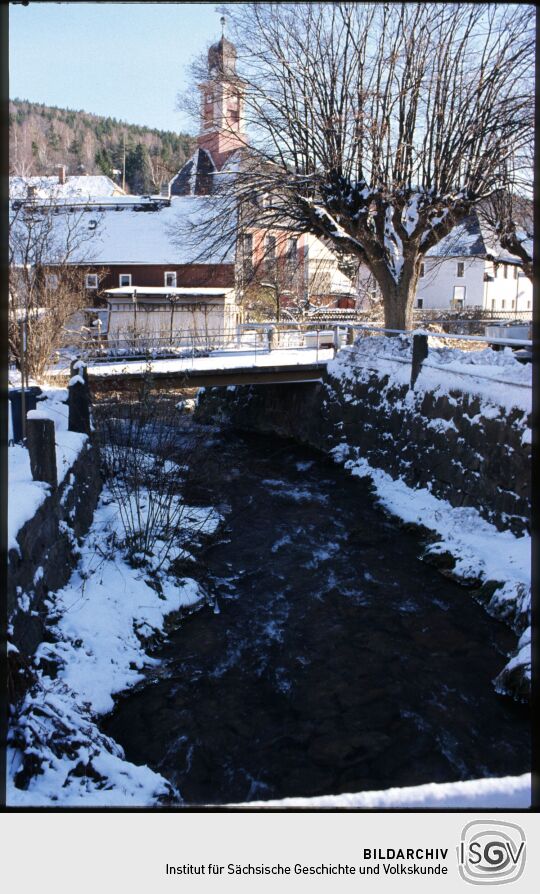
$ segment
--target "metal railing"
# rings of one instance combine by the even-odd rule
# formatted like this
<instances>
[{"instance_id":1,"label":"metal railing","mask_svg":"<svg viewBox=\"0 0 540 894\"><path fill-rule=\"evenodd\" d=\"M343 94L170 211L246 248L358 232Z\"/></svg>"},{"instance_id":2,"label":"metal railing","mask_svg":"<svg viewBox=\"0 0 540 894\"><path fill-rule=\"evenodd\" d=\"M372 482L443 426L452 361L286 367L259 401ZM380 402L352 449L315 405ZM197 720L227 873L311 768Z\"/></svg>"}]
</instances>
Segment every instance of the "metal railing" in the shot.
<instances>
[{"instance_id":1,"label":"metal railing","mask_svg":"<svg viewBox=\"0 0 540 894\"><path fill-rule=\"evenodd\" d=\"M71 340L57 356L56 374L69 365L71 358L75 355L94 365L105 364L117 361L138 361L149 362L171 359L191 361L192 368L198 358L233 354L239 358L246 357L256 364L258 358L277 350L281 352L315 351L315 360L319 363L321 350L331 347L335 351L340 345L334 332L326 326L310 326L307 333L295 325L291 327L278 325L259 324L238 326L234 333L217 330L208 330L204 332L175 333L171 335L149 335L145 333L128 333L105 337L101 336L90 337L86 334Z\"/></svg>"}]
</instances>

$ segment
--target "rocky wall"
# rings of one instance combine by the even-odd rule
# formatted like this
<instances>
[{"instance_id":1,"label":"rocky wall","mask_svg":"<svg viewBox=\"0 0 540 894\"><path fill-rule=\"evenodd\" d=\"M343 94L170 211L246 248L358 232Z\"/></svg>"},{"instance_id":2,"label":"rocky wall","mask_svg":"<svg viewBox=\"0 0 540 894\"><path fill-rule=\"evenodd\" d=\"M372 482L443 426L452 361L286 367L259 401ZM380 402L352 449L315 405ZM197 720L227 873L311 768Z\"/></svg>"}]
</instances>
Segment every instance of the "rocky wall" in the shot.
<instances>
[{"instance_id":1,"label":"rocky wall","mask_svg":"<svg viewBox=\"0 0 540 894\"><path fill-rule=\"evenodd\" d=\"M49 593L67 584L78 557L78 541L89 529L101 489L97 452L93 446L87 445L81 452L60 486L47 497L33 517L22 527L17 536L19 549L10 549L8 560L8 622L10 630L9 638L23 657L30 657L38 646L46 637L46 603Z\"/></svg>"},{"instance_id":2,"label":"rocky wall","mask_svg":"<svg viewBox=\"0 0 540 894\"><path fill-rule=\"evenodd\" d=\"M281 385L239 386L233 389L213 388L200 393L197 417L202 421L221 421L242 429L275 433L328 452L342 443L354 448L373 466L401 478L411 487L428 487L434 496L447 500L454 507L471 506L500 530L509 529L519 535L529 530L531 451L529 421L523 409L515 408L508 412L466 392L450 391L446 394L412 390L406 385L392 383L388 376L373 372L362 380L351 381L326 375L324 382Z\"/></svg>"}]
</instances>

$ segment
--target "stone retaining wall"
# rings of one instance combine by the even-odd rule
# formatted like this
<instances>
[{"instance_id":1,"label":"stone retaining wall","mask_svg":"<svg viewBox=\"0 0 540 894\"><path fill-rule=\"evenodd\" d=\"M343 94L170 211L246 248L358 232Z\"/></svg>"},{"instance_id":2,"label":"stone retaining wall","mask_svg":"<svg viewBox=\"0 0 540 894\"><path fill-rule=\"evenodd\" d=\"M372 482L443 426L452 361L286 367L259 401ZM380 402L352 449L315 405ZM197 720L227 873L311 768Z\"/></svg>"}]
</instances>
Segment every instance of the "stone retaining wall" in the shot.
<instances>
[{"instance_id":1,"label":"stone retaining wall","mask_svg":"<svg viewBox=\"0 0 540 894\"><path fill-rule=\"evenodd\" d=\"M428 487L435 496L447 500L454 506L472 506L499 529L510 529L519 536L529 529L531 444L527 442L527 424L531 424L524 411L516 408L507 413L468 393L452 390L447 395L409 390L408 386L391 383L388 376L374 372L362 381L346 381L327 375L322 383L289 385L238 386L233 389L214 388L201 392L197 414L200 421L221 421L246 430L270 432L308 444L327 453L342 443L354 448L373 466L403 479L410 486Z\"/></svg>"},{"instance_id":2,"label":"stone retaining wall","mask_svg":"<svg viewBox=\"0 0 540 894\"><path fill-rule=\"evenodd\" d=\"M90 527L101 489L96 449L88 444L81 452L60 486L49 495L32 518L22 527L17 536L19 551L11 549L9 553L8 582L8 622L11 628L9 638L23 656L30 657L46 636L45 627L47 613L45 603L49 593L67 584L78 557L77 539L83 536Z\"/></svg>"}]
</instances>

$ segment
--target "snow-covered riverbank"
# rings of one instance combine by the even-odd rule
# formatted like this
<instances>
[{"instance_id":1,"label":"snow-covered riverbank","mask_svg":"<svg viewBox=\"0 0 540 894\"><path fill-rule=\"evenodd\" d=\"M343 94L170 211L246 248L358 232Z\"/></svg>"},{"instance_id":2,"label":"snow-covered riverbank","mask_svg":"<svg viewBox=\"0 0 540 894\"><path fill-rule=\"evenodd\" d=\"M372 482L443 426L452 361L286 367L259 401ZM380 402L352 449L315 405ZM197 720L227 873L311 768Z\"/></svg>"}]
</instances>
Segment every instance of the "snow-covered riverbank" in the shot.
<instances>
[{"instance_id":1,"label":"snow-covered riverbank","mask_svg":"<svg viewBox=\"0 0 540 894\"><path fill-rule=\"evenodd\" d=\"M516 651L494 682L498 691L505 692L509 684L512 691L526 696L531 682L531 537L527 534L518 537L509 530L501 530L484 519L478 510L471 506L457 507L431 492L431 487L413 487L370 463L357 447L351 447L345 440L331 452L335 460L343 463L353 475L370 477L381 505L403 522L422 526L436 535L437 541L426 548L425 556L449 554L456 560L451 572L457 580L480 582L484 587L482 598L489 612L509 624L519 636ZM518 363L510 349L498 352L488 348L480 352L464 352L447 347L443 340L430 339L429 355L414 386L404 399L414 406L418 394L429 392L436 398L445 397L456 403L460 393L474 395L480 399L478 418L497 419L517 412L519 417L514 424L522 426L521 444L531 445L531 430L527 423L527 415L531 410L531 365ZM360 338L353 346L342 351L328 367L329 374L343 386L344 399L348 398L347 388L360 381L367 381L374 371L387 377L387 387L407 385L410 377L411 339ZM457 429L452 421L439 420L441 427Z\"/></svg>"},{"instance_id":2,"label":"snow-covered riverbank","mask_svg":"<svg viewBox=\"0 0 540 894\"><path fill-rule=\"evenodd\" d=\"M147 806L173 793L169 782L145 766L137 766L125 760L122 748L99 730L99 717L113 709L114 696L141 681L145 672L157 663L148 653L146 644L163 631L167 615L203 601L206 596L196 581L188 577L178 581L163 574L159 591L147 582L147 571L131 567L123 558L116 537L119 525L118 508L105 490L82 548L80 562L66 587L51 596L49 605L52 642L43 642L35 655L36 679L12 723L8 753L8 804L15 806ZM203 529L200 510L193 509L193 526L197 532L211 533L219 523L219 515L205 511ZM27 786L19 789L14 781Z\"/></svg>"}]
</instances>

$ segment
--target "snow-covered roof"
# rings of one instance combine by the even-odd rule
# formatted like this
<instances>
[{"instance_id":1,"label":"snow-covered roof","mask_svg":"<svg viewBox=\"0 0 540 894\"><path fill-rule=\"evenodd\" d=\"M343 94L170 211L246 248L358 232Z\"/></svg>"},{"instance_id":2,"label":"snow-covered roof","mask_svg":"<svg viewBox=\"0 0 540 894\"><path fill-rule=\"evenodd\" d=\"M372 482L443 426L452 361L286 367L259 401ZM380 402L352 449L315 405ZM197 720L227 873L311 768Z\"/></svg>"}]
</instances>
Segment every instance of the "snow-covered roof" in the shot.
<instances>
[{"instance_id":1,"label":"snow-covered roof","mask_svg":"<svg viewBox=\"0 0 540 894\"><path fill-rule=\"evenodd\" d=\"M11 199L19 198L26 199L28 194L28 187L34 187L36 198L55 199L86 198L119 196L123 195L123 191L110 177L103 175L86 175L82 176L67 176L64 184L60 183L58 176L34 176L30 177L10 176L9 181L9 193Z\"/></svg>"},{"instance_id":2,"label":"snow-covered roof","mask_svg":"<svg viewBox=\"0 0 540 894\"><path fill-rule=\"evenodd\" d=\"M55 244L61 246L67 241L69 228L77 227L80 232L89 231L91 238L85 241L80 250L75 247L68 260L74 264L90 264L104 266L119 264L161 265L208 264L232 264L234 260L234 245L221 245L215 234L215 221L219 211L219 198L207 196L174 196L157 210L136 210L128 206L103 210L100 214L95 207L79 209L76 214L63 213L53 214ZM24 227L24 220L21 216L20 225ZM208 235L209 228L215 235ZM206 219L210 226L205 228Z\"/></svg>"},{"instance_id":3,"label":"snow-covered roof","mask_svg":"<svg viewBox=\"0 0 540 894\"><path fill-rule=\"evenodd\" d=\"M459 224L444 238L426 253L426 257L448 258L463 257L468 258L475 257L494 260L500 262L521 264L521 259L505 250L500 244L493 233L481 224L477 214L474 212Z\"/></svg>"}]
</instances>

